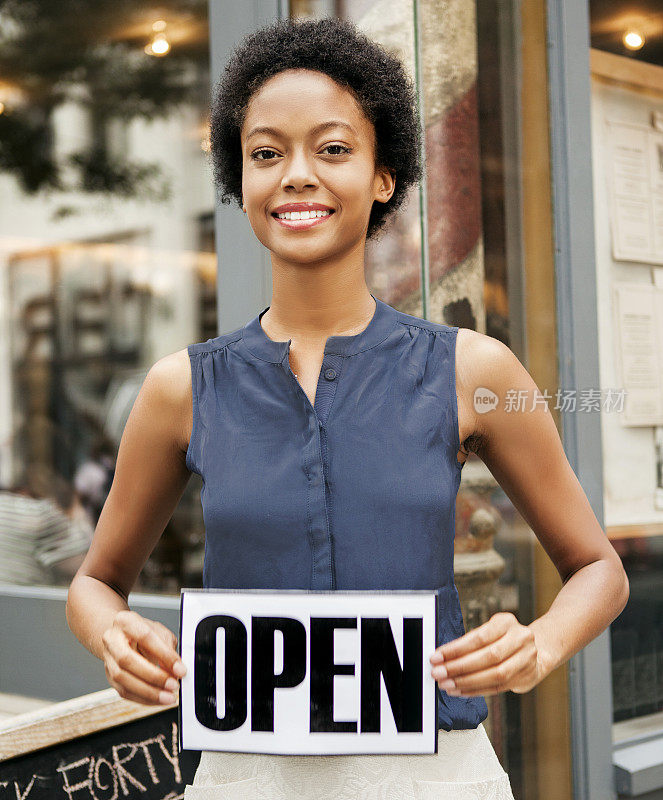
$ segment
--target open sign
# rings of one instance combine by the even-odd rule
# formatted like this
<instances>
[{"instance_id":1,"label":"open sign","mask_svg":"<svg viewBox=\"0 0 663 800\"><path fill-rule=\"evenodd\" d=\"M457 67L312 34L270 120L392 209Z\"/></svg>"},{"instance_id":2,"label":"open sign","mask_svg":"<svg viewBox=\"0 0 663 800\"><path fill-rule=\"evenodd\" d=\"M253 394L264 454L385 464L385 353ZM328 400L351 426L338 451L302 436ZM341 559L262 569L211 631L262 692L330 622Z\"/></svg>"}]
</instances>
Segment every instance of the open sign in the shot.
<instances>
[{"instance_id":1,"label":"open sign","mask_svg":"<svg viewBox=\"0 0 663 800\"><path fill-rule=\"evenodd\" d=\"M180 689L180 749L286 754L437 753L436 684L430 673L429 657L434 650L439 600L436 591L337 591L181 589L179 652L188 670Z\"/></svg>"}]
</instances>

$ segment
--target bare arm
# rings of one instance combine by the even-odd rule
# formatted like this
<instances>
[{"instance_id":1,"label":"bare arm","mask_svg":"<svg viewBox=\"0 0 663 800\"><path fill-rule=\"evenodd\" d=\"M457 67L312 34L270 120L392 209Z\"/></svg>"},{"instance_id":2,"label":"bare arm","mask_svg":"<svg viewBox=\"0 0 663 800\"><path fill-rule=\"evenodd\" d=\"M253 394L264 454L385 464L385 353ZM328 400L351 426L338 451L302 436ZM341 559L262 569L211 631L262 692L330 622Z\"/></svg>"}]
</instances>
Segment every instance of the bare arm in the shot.
<instances>
[{"instance_id":1,"label":"bare arm","mask_svg":"<svg viewBox=\"0 0 663 800\"><path fill-rule=\"evenodd\" d=\"M628 599L628 580L619 557L600 525L568 460L551 413L541 401L531 411L533 398L541 396L534 381L510 349L496 340L485 337L483 359L484 373L500 399L497 411L477 416L480 434L477 452L534 532L555 565L564 585L548 611L529 626L539 634L554 668L559 666L597 637L622 611ZM527 411L504 410L508 389L525 392Z\"/></svg>"},{"instance_id":2,"label":"bare arm","mask_svg":"<svg viewBox=\"0 0 663 800\"><path fill-rule=\"evenodd\" d=\"M568 460L551 413L541 400L533 406L533 400L542 396L532 378L509 348L494 338L466 329L459 329L457 345L457 389L468 400L463 407L469 410L476 387L486 387L498 395L497 407L483 414L473 412L475 433L468 439L547 551L564 584L547 612L527 626L521 626L509 614L498 614L484 624L437 650L442 654L450 676L460 678L456 682L463 694L482 693L479 688L519 683L513 679L519 670L521 678L536 665L536 682L595 639L622 611L629 597L628 580L619 557L603 531ZM506 410L506 400L508 391L525 396L524 410ZM468 677L471 670L483 670L485 682Z\"/></svg>"},{"instance_id":3,"label":"bare arm","mask_svg":"<svg viewBox=\"0 0 663 800\"><path fill-rule=\"evenodd\" d=\"M158 360L148 373L130 414L120 443L113 482L99 519L89 551L70 584L66 609L67 621L72 632L90 652L104 661L109 682L125 697L144 702L159 702L159 691L175 673L173 667L179 659L176 649L176 638L164 625L144 618L129 610L128 597L142 568L156 545L183 493L190 476L184 460L191 428L191 376L188 355L185 349Z\"/></svg>"}]
</instances>

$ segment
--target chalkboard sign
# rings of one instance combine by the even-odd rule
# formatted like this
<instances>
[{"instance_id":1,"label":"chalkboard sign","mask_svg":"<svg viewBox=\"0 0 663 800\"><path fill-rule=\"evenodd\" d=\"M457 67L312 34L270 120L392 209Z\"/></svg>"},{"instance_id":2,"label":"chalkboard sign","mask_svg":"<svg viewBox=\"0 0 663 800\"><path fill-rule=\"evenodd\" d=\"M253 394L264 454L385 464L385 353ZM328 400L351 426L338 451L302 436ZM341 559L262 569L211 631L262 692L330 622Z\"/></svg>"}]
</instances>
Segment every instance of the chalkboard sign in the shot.
<instances>
[{"instance_id":1,"label":"chalkboard sign","mask_svg":"<svg viewBox=\"0 0 663 800\"><path fill-rule=\"evenodd\" d=\"M99 800L112 800L121 797L140 797L146 800L176 800L183 798L185 785L192 784L201 751L179 750L178 706L149 706L125 700L113 689L108 689L5 720L0 726L0 800L22 798L33 800L71 800L75 798L95 798Z\"/></svg>"}]
</instances>

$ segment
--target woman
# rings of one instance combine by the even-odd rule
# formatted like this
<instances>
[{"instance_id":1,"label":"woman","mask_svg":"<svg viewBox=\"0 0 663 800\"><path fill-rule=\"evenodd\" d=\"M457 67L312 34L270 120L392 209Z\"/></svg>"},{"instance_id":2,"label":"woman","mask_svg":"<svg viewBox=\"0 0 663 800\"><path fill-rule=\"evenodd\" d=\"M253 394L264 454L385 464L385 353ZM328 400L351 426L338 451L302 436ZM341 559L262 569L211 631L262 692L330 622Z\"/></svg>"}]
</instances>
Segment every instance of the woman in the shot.
<instances>
[{"instance_id":1,"label":"woman","mask_svg":"<svg viewBox=\"0 0 663 800\"><path fill-rule=\"evenodd\" d=\"M405 315L370 294L364 278L364 246L400 205L421 171L414 91L400 62L345 22L329 19L303 22L281 21L251 34L236 48L217 90L212 111L211 138L215 177L224 201L237 200L259 241L271 252L273 303L241 328L160 359L150 370L130 415L120 444L115 477L89 552L70 588L67 615L71 629L86 647L104 661L109 682L123 697L145 703L173 703L183 668L176 653L176 637L163 626L128 610L127 598L142 567L159 538L193 470L205 478L201 496L206 526L204 587L338 589L437 589L441 602L438 648L431 655L431 674L438 684L438 754L427 756L279 756L205 751L186 798L496 798L512 798L510 784L485 733L486 695L505 691L526 692L600 633L623 610L629 587L621 562L602 531L565 456L551 416L539 402L528 413L506 413L501 402L489 413L478 414L471 403L476 388L484 387L503 400L508 390L536 392L534 381L506 346L483 334ZM467 447L484 460L543 543L565 583L549 611L530 625L521 625L512 613L499 613L466 635L452 573L455 500Z\"/></svg>"}]
</instances>

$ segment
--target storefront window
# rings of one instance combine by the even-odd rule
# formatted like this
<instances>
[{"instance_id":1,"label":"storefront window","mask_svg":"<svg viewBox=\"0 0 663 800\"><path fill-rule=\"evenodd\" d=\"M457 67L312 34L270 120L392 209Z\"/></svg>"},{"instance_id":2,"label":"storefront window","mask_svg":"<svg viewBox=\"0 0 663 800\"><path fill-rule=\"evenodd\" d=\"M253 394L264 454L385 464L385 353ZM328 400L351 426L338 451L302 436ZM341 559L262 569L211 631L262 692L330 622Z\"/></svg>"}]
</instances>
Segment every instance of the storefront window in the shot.
<instances>
[{"instance_id":1,"label":"storefront window","mask_svg":"<svg viewBox=\"0 0 663 800\"><path fill-rule=\"evenodd\" d=\"M488 0L472 3L348 0L342 3L290 0L290 15L299 18L333 15L348 19L403 60L416 87L424 131L425 183L412 191L409 204L377 244L369 243L366 275L370 289L405 313L486 333L510 346L523 362L522 295L521 213L518 96L518 4ZM477 627L498 610L512 611L524 625L534 620L533 553L537 540L480 459L472 453L465 466L457 503L454 568L466 629ZM537 691L524 696L509 692L487 697L489 716L485 725L498 756L509 773L515 797L545 797L537 792L537 741L529 730L537 709ZM560 741L566 742L566 730L561 730Z\"/></svg>"},{"instance_id":2,"label":"storefront window","mask_svg":"<svg viewBox=\"0 0 663 800\"><path fill-rule=\"evenodd\" d=\"M171 2L161 11L146 3L57 3L32 0L2 4L0 21L3 74L0 83L0 175L3 213L0 222L0 321L0 582L67 586L85 555L113 477L116 453L124 425L148 369L158 358L216 333L215 249L213 231L214 195L209 161L209 36L207 0ZM204 542L198 476L194 476L135 588L139 591L178 593L180 585L200 586Z\"/></svg>"},{"instance_id":3,"label":"storefront window","mask_svg":"<svg viewBox=\"0 0 663 800\"><path fill-rule=\"evenodd\" d=\"M613 710L615 722L627 720L663 712L663 536L641 536L621 539L612 539L612 543L619 554L629 577L630 587L630 597L626 608L611 627L613 675Z\"/></svg>"},{"instance_id":4,"label":"storefront window","mask_svg":"<svg viewBox=\"0 0 663 800\"><path fill-rule=\"evenodd\" d=\"M218 335L215 195L209 149L210 40L208 0L173 0L165 5L11 0L0 5L0 408L0 583L67 587L86 554L113 478L117 450L128 416L148 370L163 355ZM554 305L567 300L555 283L558 249L551 149L557 81L546 60L560 44L551 24L553 3L510 0L281 0L268 6L294 18L344 17L402 59L416 88L423 130L424 179L366 251L366 281L374 294L405 313L485 333L507 344L550 397L556 393L558 332L568 335L569 320ZM601 415L604 527L623 563L630 581L629 605L610 627L614 743L663 725L663 274L663 40L651 0L633 16L625 1L591 0L591 117L596 259L597 321L601 392L625 392L626 406ZM544 613L560 587L557 573L536 537L482 461L470 451L457 500L454 566L466 630L478 626L499 610L512 611L524 625ZM530 692L490 695L485 727L518 799L571 797L571 784L586 779L571 763L588 752L571 753L569 688L563 666ZM163 602L175 602L181 587L201 587L205 537L200 499L201 477L194 473L133 591L169 595ZM574 695L577 742L584 743L585 698ZM270 14L255 0L255 20ZM233 4L221 2L222 16L233 14ZM595 269L589 258L577 270Z\"/></svg>"},{"instance_id":5,"label":"storefront window","mask_svg":"<svg viewBox=\"0 0 663 800\"><path fill-rule=\"evenodd\" d=\"M593 150L597 289L599 294L599 347L602 387L613 387L624 393L623 413L602 415L604 506L606 530L625 567L630 582L630 596L625 610L611 625L612 693L615 743L649 730L660 730L663 723L663 383L663 237L660 230L663 205L663 55L657 17L642 15L615 16L599 3L593 3L592 70L592 146Z\"/></svg>"},{"instance_id":6,"label":"storefront window","mask_svg":"<svg viewBox=\"0 0 663 800\"><path fill-rule=\"evenodd\" d=\"M421 212L422 192L418 186L410 190L409 196L378 237L366 243L366 279L371 291L387 303L413 315L421 310L423 300L424 268L422 248L423 220ZM415 54L415 33L411 0L391 3L387 15L380 3L352 0L348 2L335 2L331 0L290 0L290 16L294 18L317 18L335 16L350 20L361 30L396 54L406 67L414 82L416 73Z\"/></svg>"}]
</instances>

